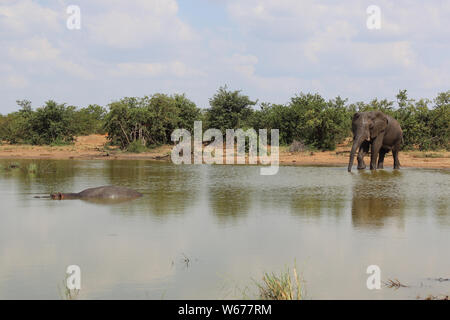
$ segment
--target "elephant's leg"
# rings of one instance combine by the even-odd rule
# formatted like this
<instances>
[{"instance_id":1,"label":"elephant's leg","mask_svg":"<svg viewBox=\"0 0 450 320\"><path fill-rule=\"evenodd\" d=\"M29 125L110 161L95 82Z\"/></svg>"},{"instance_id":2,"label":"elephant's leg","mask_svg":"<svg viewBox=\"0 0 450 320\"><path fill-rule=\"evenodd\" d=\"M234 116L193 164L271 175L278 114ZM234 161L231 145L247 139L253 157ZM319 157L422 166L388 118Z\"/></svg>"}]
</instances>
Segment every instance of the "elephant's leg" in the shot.
<instances>
[{"instance_id":1,"label":"elephant's leg","mask_svg":"<svg viewBox=\"0 0 450 320\"><path fill-rule=\"evenodd\" d=\"M371 153L371 158L370 169L372 170L376 170L377 161L378 155L382 145L383 136L379 136L375 138L376 139L372 142Z\"/></svg>"},{"instance_id":2,"label":"elephant's leg","mask_svg":"<svg viewBox=\"0 0 450 320\"><path fill-rule=\"evenodd\" d=\"M400 169L400 162L398 156L399 150L399 146L395 146L392 151L393 152L394 164L394 169Z\"/></svg>"},{"instance_id":3,"label":"elephant's leg","mask_svg":"<svg viewBox=\"0 0 450 320\"><path fill-rule=\"evenodd\" d=\"M369 149L370 145L368 141L364 141L361 145L360 149L358 153L358 159L357 157L358 162L358 166L357 169L365 169L366 167L365 163L364 162L364 158L369 151Z\"/></svg>"},{"instance_id":4,"label":"elephant's leg","mask_svg":"<svg viewBox=\"0 0 450 320\"><path fill-rule=\"evenodd\" d=\"M378 162L377 169L384 169L384 159L385 155L387 152L387 150L382 148L381 148L379 152L379 157Z\"/></svg>"}]
</instances>

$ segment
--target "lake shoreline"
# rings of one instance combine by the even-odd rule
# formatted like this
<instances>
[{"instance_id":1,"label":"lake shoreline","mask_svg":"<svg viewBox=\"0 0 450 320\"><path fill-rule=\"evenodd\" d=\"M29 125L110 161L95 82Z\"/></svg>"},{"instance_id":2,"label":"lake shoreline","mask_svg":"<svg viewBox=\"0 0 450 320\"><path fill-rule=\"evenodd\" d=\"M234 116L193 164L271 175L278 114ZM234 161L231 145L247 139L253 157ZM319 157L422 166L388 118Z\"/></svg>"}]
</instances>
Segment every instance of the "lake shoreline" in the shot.
<instances>
[{"instance_id":1,"label":"lake shoreline","mask_svg":"<svg viewBox=\"0 0 450 320\"><path fill-rule=\"evenodd\" d=\"M0 159L31 159L38 160L42 159L65 160L149 160L170 161L171 145L163 145L142 153L132 153L124 152L116 148L105 148L106 136L102 135L90 135L90 136L77 137L77 140L73 145L59 146L6 145L6 144L0 145ZM280 165L306 166L310 165L331 166L347 166L351 145L347 144L340 145L333 151L312 151L290 152L288 147L280 147ZM450 152L444 151L402 151L399 156L402 167L450 169ZM393 164L392 153L386 154L385 165L386 168L392 168ZM365 160L367 167L370 160L367 155ZM357 162L355 158L354 169L356 170Z\"/></svg>"}]
</instances>

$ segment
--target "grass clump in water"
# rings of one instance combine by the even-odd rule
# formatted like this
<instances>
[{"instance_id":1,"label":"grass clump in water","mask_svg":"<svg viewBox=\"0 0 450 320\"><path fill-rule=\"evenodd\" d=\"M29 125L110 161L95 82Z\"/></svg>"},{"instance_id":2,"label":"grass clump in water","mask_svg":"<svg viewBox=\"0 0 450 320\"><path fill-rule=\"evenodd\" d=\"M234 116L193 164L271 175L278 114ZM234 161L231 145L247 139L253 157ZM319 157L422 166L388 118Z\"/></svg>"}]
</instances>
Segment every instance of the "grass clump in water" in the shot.
<instances>
[{"instance_id":1,"label":"grass clump in water","mask_svg":"<svg viewBox=\"0 0 450 320\"><path fill-rule=\"evenodd\" d=\"M78 289L69 289L67 286L67 281L68 277L67 274L62 282L62 286L57 285L59 295L62 300L76 300L78 299L80 294L80 290Z\"/></svg>"},{"instance_id":2,"label":"grass clump in water","mask_svg":"<svg viewBox=\"0 0 450 320\"><path fill-rule=\"evenodd\" d=\"M274 273L265 273L262 279L262 283L256 283L259 291L259 295L260 299L265 300L302 300L302 289L299 278L297 272L295 265L293 269L291 276L291 272L288 267L286 271L282 272L278 275Z\"/></svg>"}]
</instances>

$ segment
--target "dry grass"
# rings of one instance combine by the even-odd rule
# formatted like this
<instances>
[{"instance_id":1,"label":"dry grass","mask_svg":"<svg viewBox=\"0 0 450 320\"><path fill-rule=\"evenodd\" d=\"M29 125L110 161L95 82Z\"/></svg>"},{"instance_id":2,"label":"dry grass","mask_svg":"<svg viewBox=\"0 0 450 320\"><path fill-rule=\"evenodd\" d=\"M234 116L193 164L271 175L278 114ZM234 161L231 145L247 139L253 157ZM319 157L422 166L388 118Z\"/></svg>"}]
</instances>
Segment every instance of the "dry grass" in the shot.
<instances>
[{"instance_id":1,"label":"dry grass","mask_svg":"<svg viewBox=\"0 0 450 320\"><path fill-rule=\"evenodd\" d=\"M62 283L62 287L58 285L58 291L59 295L62 300L76 300L78 299L80 294L80 290L74 289L68 289L66 284L67 282L67 275Z\"/></svg>"},{"instance_id":2,"label":"dry grass","mask_svg":"<svg viewBox=\"0 0 450 320\"><path fill-rule=\"evenodd\" d=\"M391 288L398 289L402 287L408 287L408 285L403 284L397 279L391 280L393 279L389 279L385 282L383 282L384 286Z\"/></svg>"},{"instance_id":3,"label":"dry grass","mask_svg":"<svg viewBox=\"0 0 450 320\"><path fill-rule=\"evenodd\" d=\"M280 275L265 273L261 283L256 284L259 290L259 295L260 299L267 300L302 300L302 289L299 278L297 272L296 267L294 266L292 276L289 267L284 273L283 271Z\"/></svg>"}]
</instances>

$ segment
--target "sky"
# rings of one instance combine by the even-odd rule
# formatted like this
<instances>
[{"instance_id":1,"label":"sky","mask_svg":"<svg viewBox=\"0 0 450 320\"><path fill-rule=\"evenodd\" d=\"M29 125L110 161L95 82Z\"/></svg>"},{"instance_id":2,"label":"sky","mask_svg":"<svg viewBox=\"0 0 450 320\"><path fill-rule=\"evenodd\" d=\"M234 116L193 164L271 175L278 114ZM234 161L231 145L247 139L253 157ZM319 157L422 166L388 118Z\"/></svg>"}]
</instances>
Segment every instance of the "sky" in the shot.
<instances>
[{"instance_id":1,"label":"sky","mask_svg":"<svg viewBox=\"0 0 450 320\"><path fill-rule=\"evenodd\" d=\"M430 0L426 1L344 0L325 1L301 0L100 0L93 1L84 0L0 0L0 113L4 114L18 109L16 99L31 99L33 107L40 107L49 99L81 107L91 104L105 105L126 96L143 96L160 92L169 94L184 93L200 107L209 107L209 100L220 86L227 85L229 89L238 90L259 102L286 103L295 95L304 92L318 93L328 99L340 96L351 101L368 101L376 97L393 100L400 89L407 89L411 98L434 98L440 92L450 90L450 1ZM67 22L75 22L73 12L66 12L70 5L76 5L80 10L80 29L68 29ZM366 12L370 4L379 7L380 29L368 28L367 21L373 21L373 11Z\"/></svg>"}]
</instances>

